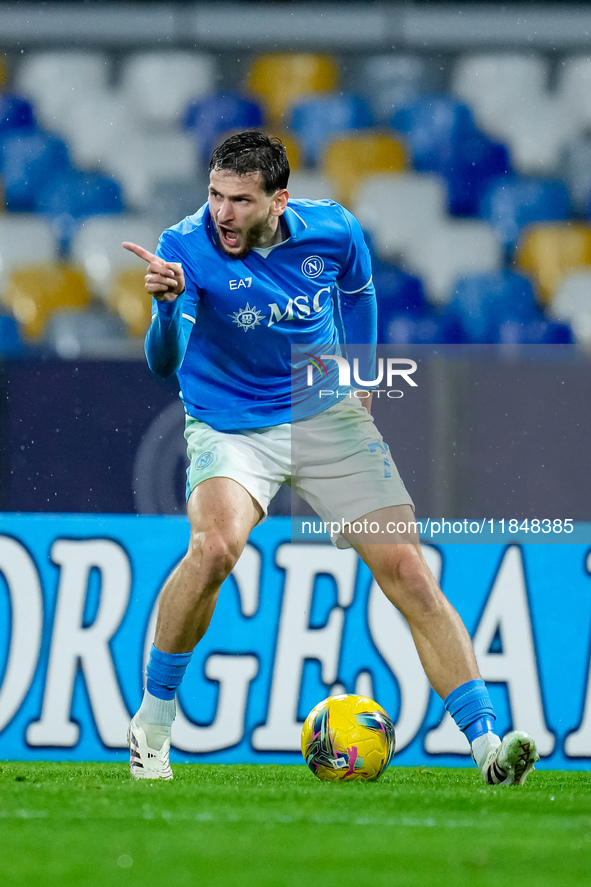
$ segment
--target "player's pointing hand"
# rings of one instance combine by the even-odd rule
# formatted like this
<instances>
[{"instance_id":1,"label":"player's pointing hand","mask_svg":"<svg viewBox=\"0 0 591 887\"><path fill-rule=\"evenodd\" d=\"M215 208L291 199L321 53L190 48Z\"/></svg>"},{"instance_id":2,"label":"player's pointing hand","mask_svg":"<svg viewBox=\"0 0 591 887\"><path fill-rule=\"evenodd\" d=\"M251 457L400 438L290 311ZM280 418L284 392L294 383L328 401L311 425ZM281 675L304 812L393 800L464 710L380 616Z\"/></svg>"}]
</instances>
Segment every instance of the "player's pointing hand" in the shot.
<instances>
[{"instance_id":1,"label":"player's pointing hand","mask_svg":"<svg viewBox=\"0 0 591 887\"><path fill-rule=\"evenodd\" d=\"M140 246L130 242L123 242L123 247L132 252L149 264L145 277L145 289L159 301L174 301L185 290L185 280L181 263L167 262Z\"/></svg>"}]
</instances>

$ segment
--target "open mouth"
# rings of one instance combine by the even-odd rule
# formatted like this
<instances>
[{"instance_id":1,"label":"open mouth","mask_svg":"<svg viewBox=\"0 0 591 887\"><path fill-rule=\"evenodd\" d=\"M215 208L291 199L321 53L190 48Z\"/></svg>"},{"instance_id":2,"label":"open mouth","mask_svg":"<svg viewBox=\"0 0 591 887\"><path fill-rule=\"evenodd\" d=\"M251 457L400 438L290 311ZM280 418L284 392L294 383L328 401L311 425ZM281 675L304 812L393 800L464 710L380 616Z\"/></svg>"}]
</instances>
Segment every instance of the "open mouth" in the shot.
<instances>
[{"instance_id":1,"label":"open mouth","mask_svg":"<svg viewBox=\"0 0 591 887\"><path fill-rule=\"evenodd\" d=\"M218 228L220 236L223 246L229 249L236 247L238 240L238 234L234 231L226 227L219 225Z\"/></svg>"}]
</instances>

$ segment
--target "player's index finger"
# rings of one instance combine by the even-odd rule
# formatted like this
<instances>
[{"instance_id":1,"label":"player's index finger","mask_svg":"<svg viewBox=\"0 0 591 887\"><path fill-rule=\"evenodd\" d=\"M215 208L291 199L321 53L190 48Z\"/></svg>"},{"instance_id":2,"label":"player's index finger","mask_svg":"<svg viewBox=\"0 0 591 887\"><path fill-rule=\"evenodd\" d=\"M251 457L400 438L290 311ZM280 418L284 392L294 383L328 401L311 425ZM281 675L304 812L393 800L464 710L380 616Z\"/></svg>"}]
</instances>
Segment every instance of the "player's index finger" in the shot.
<instances>
[{"instance_id":1,"label":"player's index finger","mask_svg":"<svg viewBox=\"0 0 591 887\"><path fill-rule=\"evenodd\" d=\"M164 261L155 255L137 244L129 242L123 242L122 246L126 249L132 252L142 259L149 263L154 262L161 264L165 264Z\"/></svg>"}]
</instances>

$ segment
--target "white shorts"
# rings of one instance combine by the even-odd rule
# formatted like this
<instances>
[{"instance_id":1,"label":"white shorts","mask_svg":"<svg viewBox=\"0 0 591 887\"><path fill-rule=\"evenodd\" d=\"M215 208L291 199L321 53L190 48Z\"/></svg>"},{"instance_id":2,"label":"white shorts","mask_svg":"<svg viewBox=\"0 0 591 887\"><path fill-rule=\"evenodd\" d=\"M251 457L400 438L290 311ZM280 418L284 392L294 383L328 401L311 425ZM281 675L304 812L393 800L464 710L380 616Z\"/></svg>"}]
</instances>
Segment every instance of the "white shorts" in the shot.
<instances>
[{"instance_id":1,"label":"white shorts","mask_svg":"<svg viewBox=\"0 0 591 887\"><path fill-rule=\"evenodd\" d=\"M312 507L325 523L352 522L379 509L400 505L414 506L391 457L389 449L364 406L356 399L346 399L314 416L295 422L258 429L248 429L237 432L219 432L200 420L187 416L185 435L190 463L187 488L188 495L200 482L213 477L228 477L242 485L260 505L266 515L270 501L284 481ZM331 540L340 548L350 546L338 532Z\"/></svg>"}]
</instances>

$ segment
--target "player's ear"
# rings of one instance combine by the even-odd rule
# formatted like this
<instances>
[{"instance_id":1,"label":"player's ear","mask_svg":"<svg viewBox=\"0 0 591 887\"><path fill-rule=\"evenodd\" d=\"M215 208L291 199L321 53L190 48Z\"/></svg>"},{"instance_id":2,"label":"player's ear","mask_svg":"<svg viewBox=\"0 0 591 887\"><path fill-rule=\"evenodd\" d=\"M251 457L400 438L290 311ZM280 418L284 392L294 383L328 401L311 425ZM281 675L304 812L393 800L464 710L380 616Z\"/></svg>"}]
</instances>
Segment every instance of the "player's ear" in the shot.
<instances>
[{"instance_id":1,"label":"player's ear","mask_svg":"<svg viewBox=\"0 0 591 887\"><path fill-rule=\"evenodd\" d=\"M274 194L271 208L274 215L279 216L283 214L286 210L289 197L289 192L285 189L281 189Z\"/></svg>"}]
</instances>

